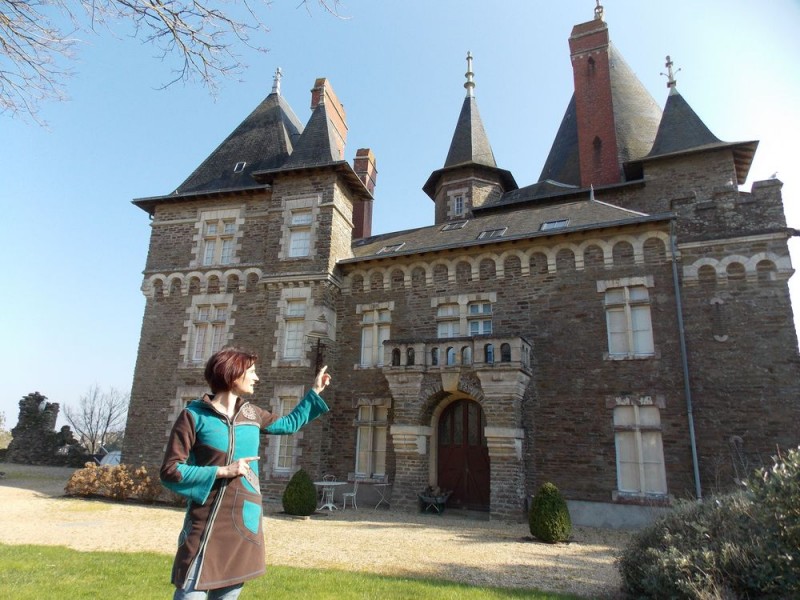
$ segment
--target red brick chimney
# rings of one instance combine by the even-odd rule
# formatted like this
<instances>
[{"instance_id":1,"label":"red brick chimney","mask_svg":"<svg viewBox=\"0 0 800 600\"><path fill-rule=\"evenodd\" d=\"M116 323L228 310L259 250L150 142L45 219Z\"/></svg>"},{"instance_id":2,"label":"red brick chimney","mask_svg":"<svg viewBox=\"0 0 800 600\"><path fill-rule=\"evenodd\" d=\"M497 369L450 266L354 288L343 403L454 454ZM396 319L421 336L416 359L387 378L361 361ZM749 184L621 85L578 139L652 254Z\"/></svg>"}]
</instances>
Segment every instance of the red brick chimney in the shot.
<instances>
[{"instance_id":1,"label":"red brick chimney","mask_svg":"<svg viewBox=\"0 0 800 600\"><path fill-rule=\"evenodd\" d=\"M326 110L328 119L335 131L338 138L336 141L340 159L344 159L344 150L346 142L348 128L346 122L346 116L344 108L335 93L330 82L325 78L317 78L311 91L311 110L314 111L320 104L324 105Z\"/></svg>"},{"instance_id":2,"label":"red brick chimney","mask_svg":"<svg viewBox=\"0 0 800 600\"><path fill-rule=\"evenodd\" d=\"M377 173L375 157L371 149L358 149L353 162L353 170L371 194L373 195L376 183ZM353 234L353 239L359 239L371 236L371 232L373 201L374 200L370 199L356 202L353 211L353 221L354 225Z\"/></svg>"},{"instance_id":3,"label":"red brick chimney","mask_svg":"<svg viewBox=\"0 0 800 600\"><path fill-rule=\"evenodd\" d=\"M618 147L612 98L610 66L610 44L607 24L602 20L602 9L592 21L574 26L569 39L574 82L581 186L586 187L621 182L621 166L618 159Z\"/></svg>"}]
</instances>

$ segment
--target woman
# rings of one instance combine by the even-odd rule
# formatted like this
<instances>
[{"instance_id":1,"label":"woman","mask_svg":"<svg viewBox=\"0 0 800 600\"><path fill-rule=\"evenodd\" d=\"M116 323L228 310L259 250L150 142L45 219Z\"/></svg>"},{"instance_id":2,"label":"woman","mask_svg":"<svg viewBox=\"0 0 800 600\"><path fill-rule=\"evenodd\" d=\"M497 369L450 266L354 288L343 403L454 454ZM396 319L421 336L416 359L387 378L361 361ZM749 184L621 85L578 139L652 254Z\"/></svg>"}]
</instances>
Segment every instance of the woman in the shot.
<instances>
[{"instance_id":1,"label":"woman","mask_svg":"<svg viewBox=\"0 0 800 600\"><path fill-rule=\"evenodd\" d=\"M261 432L280 435L293 433L330 409L319 395L331 381L325 365L317 375L313 386L292 412L281 418L242 399L242 395L251 394L258 377L255 371L256 355L228 347L216 353L207 362L204 375L213 393L190 403L181 411L171 431L160 473L163 486L189 499L172 573L172 582L177 587L173 600L218 599L233 600L239 596L243 582L263 574L266 568L262 516L262 504L258 474L259 438Z\"/></svg>"}]
</instances>

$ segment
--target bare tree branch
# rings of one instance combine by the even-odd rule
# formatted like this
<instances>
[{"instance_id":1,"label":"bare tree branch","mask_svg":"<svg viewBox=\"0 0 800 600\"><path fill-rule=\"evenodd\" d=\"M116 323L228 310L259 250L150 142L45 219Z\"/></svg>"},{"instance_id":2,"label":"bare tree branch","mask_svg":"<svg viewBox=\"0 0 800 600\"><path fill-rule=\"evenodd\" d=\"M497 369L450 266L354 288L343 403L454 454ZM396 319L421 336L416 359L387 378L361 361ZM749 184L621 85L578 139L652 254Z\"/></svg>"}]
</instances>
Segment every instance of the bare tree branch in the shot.
<instances>
[{"instance_id":1,"label":"bare tree branch","mask_svg":"<svg viewBox=\"0 0 800 600\"><path fill-rule=\"evenodd\" d=\"M110 388L107 392L94 385L79 400L77 407L66 405L64 410L65 416L81 443L86 447L90 454L96 454L105 443L107 437L111 434L115 434L124 429L129 402L129 395L121 393L114 388Z\"/></svg>"},{"instance_id":2,"label":"bare tree branch","mask_svg":"<svg viewBox=\"0 0 800 600\"><path fill-rule=\"evenodd\" d=\"M43 102L65 99L65 82L72 74L68 66L75 56L79 33L96 33L100 27L111 32L126 25L133 28L133 37L156 48L160 60L174 58L178 65L172 69L172 77L162 88L178 82L199 81L214 94L220 79L242 72L245 66L235 49L242 46L263 52L267 49L256 39L270 31L259 16L260 10L272 4L272 0L76 0L0 0L0 113L32 118L38 122L38 112ZM340 18L339 0L315 0L325 12ZM309 0L301 0L299 6L310 11Z\"/></svg>"}]
</instances>

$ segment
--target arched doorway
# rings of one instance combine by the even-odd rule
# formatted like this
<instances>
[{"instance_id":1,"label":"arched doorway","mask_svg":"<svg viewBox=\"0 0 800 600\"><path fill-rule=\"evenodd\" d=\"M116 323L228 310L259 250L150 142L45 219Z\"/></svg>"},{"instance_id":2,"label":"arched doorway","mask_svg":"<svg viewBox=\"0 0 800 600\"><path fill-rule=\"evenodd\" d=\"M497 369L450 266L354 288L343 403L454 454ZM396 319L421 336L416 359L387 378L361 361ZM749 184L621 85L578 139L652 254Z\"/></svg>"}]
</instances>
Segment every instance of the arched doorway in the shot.
<instances>
[{"instance_id":1,"label":"arched doorway","mask_svg":"<svg viewBox=\"0 0 800 600\"><path fill-rule=\"evenodd\" d=\"M445 490L453 490L447 505L456 508L488 511L490 507L490 467L488 449L484 434L485 418L481 405L472 400L460 399L447 406L440 416L438 424L438 486Z\"/></svg>"}]
</instances>

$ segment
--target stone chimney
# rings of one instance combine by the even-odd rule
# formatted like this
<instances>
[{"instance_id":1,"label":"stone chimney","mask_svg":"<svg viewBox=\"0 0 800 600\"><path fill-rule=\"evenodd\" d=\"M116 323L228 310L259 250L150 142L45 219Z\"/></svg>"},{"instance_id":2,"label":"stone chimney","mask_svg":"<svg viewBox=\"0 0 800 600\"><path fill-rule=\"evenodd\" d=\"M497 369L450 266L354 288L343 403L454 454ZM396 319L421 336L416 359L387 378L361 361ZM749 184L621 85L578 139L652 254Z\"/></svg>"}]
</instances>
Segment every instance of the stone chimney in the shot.
<instances>
[{"instance_id":1,"label":"stone chimney","mask_svg":"<svg viewBox=\"0 0 800 600\"><path fill-rule=\"evenodd\" d=\"M621 166L618 160L618 146L612 98L610 63L610 42L607 24L602 20L602 9L592 21L574 26L569 39L574 82L581 187L587 187L621 182Z\"/></svg>"},{"instance_id":2,"label":"stone chimney","mask_svg":"<svg viewBox=\"0 0 800 600\"><path fill-rule=\"evenodd\" d=\"M316 110L318 106L324 105L328 119L334 130L337 137L336 144L340 160L344 159L344 152L347 136L346 114L343 106L336 95L330 82L325 78L317 78L311 91L311 111Z\"/></svg>"},{"instance_id":3,"label":"stone chimney","mask_svg":"<svg viewBox=\"0 0 800 600\"><path fill-rule=\"evenodd\" d=\"M374 194L376 183L377 173L375 157L371 149L362 148L358 150L353 162L353 170L366 187L370 194ZM370 199L356 202L353 211L353 221L354 225L353 234L353 239L359 239L371 236L371 232L373 201L374 200Z\"/></svg>"}]
</instances>

